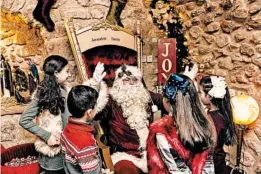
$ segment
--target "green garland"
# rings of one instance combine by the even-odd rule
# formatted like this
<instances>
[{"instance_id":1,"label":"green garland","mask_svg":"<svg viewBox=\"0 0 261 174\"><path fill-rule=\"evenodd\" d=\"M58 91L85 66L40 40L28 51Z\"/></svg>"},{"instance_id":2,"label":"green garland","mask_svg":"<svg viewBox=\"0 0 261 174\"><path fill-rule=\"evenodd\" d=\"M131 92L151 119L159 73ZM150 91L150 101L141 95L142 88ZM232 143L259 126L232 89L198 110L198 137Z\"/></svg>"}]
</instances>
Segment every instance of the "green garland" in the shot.
<instances>
[{"instance_id":1,"label":"green garland","mask_svg":"<svg viewBox=\"0 0 261 174\"><path fill-rule=\"evenodd\" d=\"M177 71L178 73L185 70L183 66L184 62L188 60L187 58L188 56L188 48L185 44L185 43L187 40L184 35L182 30L183 26L183 24L180 19L179 15L174 8L175 7L169 6L168 5L167 13L171 15L172 16L171 21L171 22L168 21L165 25L165 26L159 22L157 17L153 16L153 10L156 9L156 3L158 2L169 3L165 1L161 1L153 0L151 4L151 8L152 10L150 12L153 18L153 21L154 23L159 29L164 31L164 32L168 38L176 38L177 43L176 48L177 48L176 52L177 58Z\"/></svg>"}]
</instances>

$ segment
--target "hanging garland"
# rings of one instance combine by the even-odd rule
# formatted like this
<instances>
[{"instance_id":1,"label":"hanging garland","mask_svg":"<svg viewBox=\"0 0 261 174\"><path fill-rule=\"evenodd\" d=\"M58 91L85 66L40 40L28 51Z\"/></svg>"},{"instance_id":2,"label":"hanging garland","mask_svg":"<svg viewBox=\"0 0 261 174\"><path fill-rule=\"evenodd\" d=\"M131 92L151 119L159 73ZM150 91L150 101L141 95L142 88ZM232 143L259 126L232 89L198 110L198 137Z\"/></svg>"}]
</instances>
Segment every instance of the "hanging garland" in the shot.
<instances>
[{"instance_id":1,"label":"hanging garland","mask_svg":"<svg viewBox=\"0 0 261 174\"><path fill-rule=\"evenodd\" d=\"M174 5L171 5L170 2L159 0L152 0L151 5L150 4L151 9L150 14L152 15L154 24L161 30L163 30L163 31L168 38L176 38L177 46L176 44L177 65L177 71L178 73L184 70L183 64L188 61L187 56L188 58L188 49L186 45L187 40L184 35L182 30L183 26L178 13L177 12L174 7Z\"/></svg>"}]
</instances>

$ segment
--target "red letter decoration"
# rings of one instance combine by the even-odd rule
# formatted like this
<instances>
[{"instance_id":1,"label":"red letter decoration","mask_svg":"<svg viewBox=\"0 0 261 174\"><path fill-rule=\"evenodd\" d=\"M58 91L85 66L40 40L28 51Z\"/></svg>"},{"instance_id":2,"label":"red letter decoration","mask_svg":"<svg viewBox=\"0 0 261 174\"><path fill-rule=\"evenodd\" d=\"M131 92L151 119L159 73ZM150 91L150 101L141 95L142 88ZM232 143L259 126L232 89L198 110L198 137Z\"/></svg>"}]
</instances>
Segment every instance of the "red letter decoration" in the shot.
<instances>
[{"instance_id":1,"label":"red letter decoration","mask_svg":"<svg viewBox=\"0 0 261 174\"><path fill-rule=\"evenodd\" d=\"M158 79L159 83L165 83L169 75L176 72L176 39L172 38L168 38L170 39L159 39L158 44Z\"/></svg>"}]
</instances>

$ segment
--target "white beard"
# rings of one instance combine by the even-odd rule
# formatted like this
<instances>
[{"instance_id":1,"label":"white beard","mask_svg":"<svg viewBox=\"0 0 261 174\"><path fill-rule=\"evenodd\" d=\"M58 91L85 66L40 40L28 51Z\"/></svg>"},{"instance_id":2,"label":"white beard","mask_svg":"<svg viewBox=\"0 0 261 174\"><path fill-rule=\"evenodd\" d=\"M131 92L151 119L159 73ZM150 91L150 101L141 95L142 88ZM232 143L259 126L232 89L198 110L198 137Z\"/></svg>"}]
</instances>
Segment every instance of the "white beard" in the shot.
<instances>
[{"instance_id":1,"label":"white beard","mask_svg":"<svg viewBox=\"0 0 261 174\"><path fill-rule=\"evenodd\" d=\"M111 90L110 93L113 99L122 107L123 113L124 118L126 118L126 123L129 124L130 128L133 129L139 130L145 128L143 127L148 127L149 123L148 119L150 116L147 112L148 102L149 104L150 99L150 95L148 91L144 88L143 84L139 81L134 85L123 85L121 80L115 80L115 81Z\"/></svg>"},{"instance_id":2,"label":"white beard","mask_svg":"<svg viewBox=\"0 0 261 174\"><path fill-rule=\"evenodd\" d=\"M112 97L121 107L123 112L123 117L126 118L126 122L130 127L132 129L136 130L137 134L139 138L139 148L146 150L146 143L148 136L149 132L148 128L149 122L148 118L151 117L147 111L148 104L151 99L149 92L144 88L143 84L139 81L134 85L124 85L120 79L114 81L113 87L109 90ZM127 160L131 161L144 172L147 172L147 152L143 150L142 154L143 158L138 158L123 152L118 152L112 155L112 159L114 164L121 160Z\"/></svg>"},{"instance_id":3,"label":"white beard","mask_svg":"<svg viewBox=\"0 0 261 174\"><path fill-rule=\"evenodd\" d=\"M118 80L115 80L112 88L110 92L111 95L114 100L121 106L123 113L123 117L126 118L126 122L130 127L131 129L135 129L140 139L140 145L143 149L145 147L148 134L148 128L149 122L148 118L150 117L149 113L147 111L148 104L150 100L150 95L148 91L144 88L143 84L139 81L134 85L123 85L121 79L116 79Z\"/></svg>"}]
</instances>

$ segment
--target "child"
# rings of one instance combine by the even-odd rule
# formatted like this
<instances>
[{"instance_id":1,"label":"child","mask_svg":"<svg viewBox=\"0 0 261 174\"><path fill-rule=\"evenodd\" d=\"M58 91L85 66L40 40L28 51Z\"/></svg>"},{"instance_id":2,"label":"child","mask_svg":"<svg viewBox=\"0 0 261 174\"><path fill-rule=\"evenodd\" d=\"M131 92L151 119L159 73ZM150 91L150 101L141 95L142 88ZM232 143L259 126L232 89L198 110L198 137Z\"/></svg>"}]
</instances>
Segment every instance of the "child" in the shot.
<instances>
[{"instance_id":1,"label":"child","mask_svg":"<svg viewBox=\"0 0 261 174\"><path fill-rule=\"evenodd\" d=\"M92 121L96 113L96 109L94 109L98 97L98 93L92 88L87 86L81 85L73 87L69 93L67 102L69 111L73 115L69 119L69 121L64 130L61 136L62 149L65 154L65 165L64 167L67 174L79 174L77 173L99 174L101 171L101 161L99 153L99 149L94 138L93 132L94 128L92 125Z\"/></svg>"},{"instance_id":2,"label":"child","mask_svg":"<svg viewBox=\"0 0 261 174\"><path fill-rule=\"evenodd\" d=\"M190 173L194 174L209 173L207 174L214 173L214 169L213 162L209 153L209 149L214 146L215 134L214 126L213 125L205 114L201 106L200 100L193 82L187 76L175 74L171 74L163 89L164 102L163 100L165 109L169 112L169 116L166 116L155 122L150 125L150 133L147 141L149 173L156 174L179 173Z\"/></svg>"},{"instance_id":3,"label":"child","mask_svg":"<svg viewBox=\"0 0 261 174\"><path fill-rule=\"evenodd\" d=\"M235 142L235 127L233 123L231 106L230 103L230 97L227 85L223 77L211 76L203 77L200 81L200 87L201 99L203 104L208 105L208 113L212 118L214 122L216 129L218 138L214 153L214 158L215 174L229 174L228 170L226 166L225 159L226 155L223 149L224 144L229 145L233 145Z\"/></svg>"},{"instance_id":4,"label":"child","mask_svg":"<svg viewBox=\"0 0 261 174\"><path fill-rule=\"evenodd\" d=\"M65 81L69 76L69 67L68 62L65 58L56 55L52 55L47 58L44 63L43 68L44 73L44 78L37 89L30 105L22 115L20 119L19 124L24 128L38 137L35 143L35 147L38 152L40 152L39 158L39 162L42 169L47 174L55 174L64 173L63 166L63 156L61 152L60 139L60 134L65 126L67 122L69 113L65 104L66 100L67 92L63 89ZM39 124L40 125L36 125L33 120L37 117Z\"/></svg>"}]
</instances>

